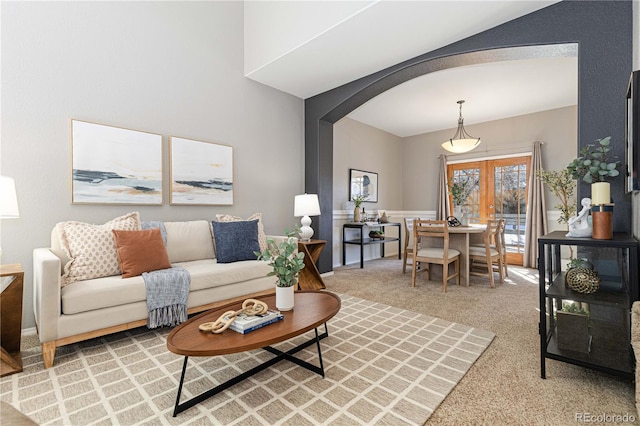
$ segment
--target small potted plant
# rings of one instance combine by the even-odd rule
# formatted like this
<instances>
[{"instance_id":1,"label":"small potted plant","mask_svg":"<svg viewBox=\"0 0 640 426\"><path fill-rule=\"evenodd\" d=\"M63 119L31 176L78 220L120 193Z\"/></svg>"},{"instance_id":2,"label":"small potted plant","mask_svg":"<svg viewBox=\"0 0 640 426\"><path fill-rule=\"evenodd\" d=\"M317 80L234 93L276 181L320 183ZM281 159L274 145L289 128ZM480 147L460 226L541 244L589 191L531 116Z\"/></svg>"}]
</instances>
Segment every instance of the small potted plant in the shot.
<instances>
[{"instance_id":1,"label":"small potted plant","mask_svg":"<svg viewBox=\"0 0 640 426\"><path fill-rule=\"evenodd\" d=\"M566 168L571 174L574 179L581 179L587 183L606 182L607 179L616 177L620 174L617 168L621 165L621 161L613 161L616 157L607 155L611 149L611 136L596 140L597 144L589 144L582 148L580 152L580 156L572 161Z\"/></svg>"},{"instance_id":2,"label":"small potted plant","mask_svg":"<svg viewBox=\"0 0 640 426\"><path fill-rule=\"evenodd\" d=\"M380 239L384 238L384 231L382 230L371 230L369 233L369 237L373 239Z\"/></svg>"},{"instance_id":3,"label":"small potted plant","mask_svg":"<svg viewBox=\"0 0 640 426\"><path fill-rule=\"evenodd\" d=\"M576 212L576 200L574 196L577 185L571 173L567 168L560 171L554 171L540 170L536 172L537 179L546 184L552 194L556 196L561 203L553 207L560 209L561 214L557 221L561 224L568 224L569 220Z\"/></svg>"},{"instance_id":4,"label":"small potted plant","mask_svg":"<svg viewBox=\"0 0 640 426\"><path fill-rule=\"evenodd\" d=\"M277 276L276 287L276 308L282 311L292 310L294 306L294 287L298 281L300 271L305 267L304 260L305 254L298 251L297 239L293 237L300 231L297 229L293 231L285 231L287 239L277 244L273 239L267 239L267 248L261 252L254 252L259 260L266 260L273 270L267 274L267 276Z\"/></svg>"},{"instance_id":5,"label":"small potted plant","mask_svg":"<svg viewBox=\"0 0 640 426\"><path fill-rule=\"evenodd\" d=\"M360 207L365 200L370 196L361 194L360 195L353 197L352 198L352 202L353 202L355 206L354 211L354 222L360 222L361 220L361 212Z\"/></svg>"},{"instance_id":6,"label":"small potted plant","mask_svg":"<svg viewBox=\"0 0 640 426\"><path fill-rule=\"evenodd\" d=\"M449 188L454 204L454 216L459 219L463 226L468 226L468 218L464 209L464 205L474 188L475 184L469 177L468 179L457 181L453 181Z\"/></svg>"},{"instance_id":7,"label":"small potted plant","mask_svg":"<svg viewBox=\"0 0 640 426\"><path fill-rule=\"evenodd\" d=\"M591 336L589 334L589 313L581 304L573 302L574 303L564 304L561 310L556 311L556 326L558 349L563 350L574 351L584 353L590 353Z\"/></svg>"}]
</instances>

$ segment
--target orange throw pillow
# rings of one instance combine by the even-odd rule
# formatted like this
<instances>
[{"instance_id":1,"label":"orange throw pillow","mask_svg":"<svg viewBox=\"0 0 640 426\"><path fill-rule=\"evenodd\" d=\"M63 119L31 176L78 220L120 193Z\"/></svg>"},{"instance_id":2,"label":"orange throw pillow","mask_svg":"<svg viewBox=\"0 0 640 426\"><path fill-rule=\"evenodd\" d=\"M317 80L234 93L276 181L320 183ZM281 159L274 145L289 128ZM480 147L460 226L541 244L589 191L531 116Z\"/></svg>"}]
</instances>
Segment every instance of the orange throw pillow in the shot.
<instances>
[{"instance_id":1,"label":"orange throw pillow","mask_svg":"<svg viewBox=\"0 0 640 426\"><path fill-rule=\"evenodd\" d=\"M159 228L154 229L130 231L113 230L118 258L122 272L122 277L127 278L140 275L144 272L148 272L156 270L171 268L171 264L168 257L167 251L162 239L161 233Z\"/></svg>"}]
</instances>

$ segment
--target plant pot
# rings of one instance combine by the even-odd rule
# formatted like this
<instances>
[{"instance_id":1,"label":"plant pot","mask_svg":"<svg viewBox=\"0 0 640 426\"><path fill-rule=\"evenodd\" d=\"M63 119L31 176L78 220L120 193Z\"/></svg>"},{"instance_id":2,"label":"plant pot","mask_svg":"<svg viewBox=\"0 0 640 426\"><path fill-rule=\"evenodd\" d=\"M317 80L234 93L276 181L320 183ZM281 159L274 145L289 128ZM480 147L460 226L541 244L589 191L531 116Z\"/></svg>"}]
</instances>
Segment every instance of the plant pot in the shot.
<instances>
[{"instance_id":1,"label":"plant pot","mask_svg":"<svg viewBox=\"0 0 640 426\"><path fill-rule=\"evenodd\" d=\"M354 210L354 222L359 223L357 222L361 222L361 211L359 207L355 207Z\"/></svg>"},{"instance_id":2,"label":"plant pot","mask_svg":"<svg viewBox=\"0 0 640 426\"><path fill-rule=\"evenodd\" d=\"M293 310L294 306L294 293L295 286L285 287L276 286L276 308L280 311L288 311Z\"/></svg>"},{"instance_id":3,"label":"plant pot","mask_svg":"<svg viewBox=\"0 0 640 426\"><path fill-rule=\"evenodd\" d=\"M591 337L589 334L589 319L587 315L583 314L561 311L557 311L556 316L556 332L558 347L561 350L565 350L584 353L590 353Z\"/></svg>"},{"instance_id":4,"label":"plant pot","mask_svg":"<svg viewBox=\"0 0 640 426\"><path fill-rule=\"evenodd\" d=\"M613 227L612 222L613 208L613 204L601 204L592 206L592 223L593 227L592 232L592 239L610 240L613 239Z\"/></svg>"}]
</instances>

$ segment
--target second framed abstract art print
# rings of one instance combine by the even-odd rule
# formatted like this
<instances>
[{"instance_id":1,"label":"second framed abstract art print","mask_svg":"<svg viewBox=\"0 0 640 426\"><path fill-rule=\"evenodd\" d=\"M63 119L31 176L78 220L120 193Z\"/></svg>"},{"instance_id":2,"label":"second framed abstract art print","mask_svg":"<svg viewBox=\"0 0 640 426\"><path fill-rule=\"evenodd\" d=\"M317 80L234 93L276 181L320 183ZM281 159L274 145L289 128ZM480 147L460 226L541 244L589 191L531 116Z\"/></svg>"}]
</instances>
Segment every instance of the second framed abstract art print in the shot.
<instances>
[{"instance_id":1,"label":"second framed abstract art print","mask_svg":"<svg viewBox=\"0 0 640 426\"><path fill-rule=\"evenodd\" d=\"M170 165L170 204L175 205L233 205L233 148L230 146L172 136L169 139Z\"/></svg>"}]
</instances>

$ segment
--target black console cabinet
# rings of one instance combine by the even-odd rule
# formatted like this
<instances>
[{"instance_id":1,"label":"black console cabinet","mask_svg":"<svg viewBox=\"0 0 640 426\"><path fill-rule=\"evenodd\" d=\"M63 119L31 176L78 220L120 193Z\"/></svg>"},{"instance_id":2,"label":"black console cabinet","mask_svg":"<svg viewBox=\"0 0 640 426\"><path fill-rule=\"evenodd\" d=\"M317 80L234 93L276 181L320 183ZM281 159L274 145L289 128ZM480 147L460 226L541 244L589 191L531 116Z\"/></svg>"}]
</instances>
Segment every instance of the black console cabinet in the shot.
<instances>
[{"instance_id":1,"label":"black console cabinet","mask_svg":"<svg viewBox=\"0 0 640 426\"><path fill-rule=\"evenodd\" d=\"M630 344L630 324L631 304L639 298L638 243L633 237L623 233L615 233L612 240L566 237L565 232L555 231L538 239L539 287L540 321L539 325L541 356L541 377L546 378L545 359L553 359L603 371L625 377L633 378L635 360ZM585 258L592 263L600 278L600 287L595 293L585 294L574 291L566 285L565 278L570 246L573 250L573 258ZM587 327L587 337L574 331L573 325L565 325L566 314L560 328L557 316L563 305L574 303L589 312L587 317L582 316L582 327ZM568 339L562 336L567 336L567 327L569 327Z\"/></svg>"}]
</instances>

